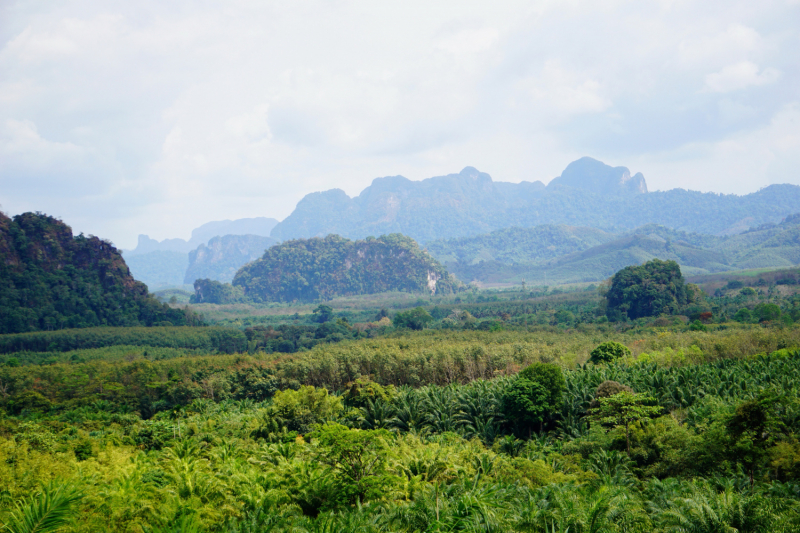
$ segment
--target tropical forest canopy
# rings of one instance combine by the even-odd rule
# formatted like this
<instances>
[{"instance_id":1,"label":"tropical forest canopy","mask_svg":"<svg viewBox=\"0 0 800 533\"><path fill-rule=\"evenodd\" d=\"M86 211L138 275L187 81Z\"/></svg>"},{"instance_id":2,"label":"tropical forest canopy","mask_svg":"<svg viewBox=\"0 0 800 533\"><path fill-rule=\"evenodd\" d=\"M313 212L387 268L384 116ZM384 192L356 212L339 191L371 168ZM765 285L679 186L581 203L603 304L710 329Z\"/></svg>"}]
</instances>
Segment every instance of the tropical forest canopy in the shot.
<instances>
[{"instance_id":1,"label":"tropical forest canopy","mask_svg":"<svg viewBox=\"0 0 800 533\"><path fill-rule=\"evenodd\" d=\"M800 526L800 424L800 349L800 274L797 270L703 282L708 296L702 310L666 306L668 314L608 322L605 298L596 290L518 289L506 291L464 291L421 300L405 293L309 304L231 305L228 318L209 318L217 325L206 328L95 328L0 335L0 477L3 481L0 521L12 531L284 532L555 531L630 531L634 532L715 531L795 532ZM637 280L679 285L680 273L667 264L646 267Z\"/></svg>"}]
</instances>

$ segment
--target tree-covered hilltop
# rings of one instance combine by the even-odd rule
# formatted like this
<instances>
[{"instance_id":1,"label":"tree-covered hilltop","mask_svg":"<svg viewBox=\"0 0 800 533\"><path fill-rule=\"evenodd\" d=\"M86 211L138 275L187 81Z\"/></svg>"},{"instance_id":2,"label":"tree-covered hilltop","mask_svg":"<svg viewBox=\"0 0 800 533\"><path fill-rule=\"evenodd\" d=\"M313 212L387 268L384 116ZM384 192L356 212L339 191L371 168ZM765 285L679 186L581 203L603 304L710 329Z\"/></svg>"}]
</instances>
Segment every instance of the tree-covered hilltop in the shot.
<instances>
[{"instance_id":1,"label":"tree-covered hilltop","mask_svg":"<svg viewBox=\"0 0 800 533\"><path fill-rule=\"evenodd\" d=\"M93 236L73 236L71 228L59 220L41 213L26 213L10 218L0 212L0 333L14 333L30 331L88 327L101 325L122 326L187 325L187 317L184 311L171 308L151 298L144 283L135 281L117 249L109 242Z\"/></svg>"},{"instance_id":2,"label":"tree-covered hilltop","mask_svg":"<svg viewBox=\"0 0 800 533\"><path fill-rule=\"evenodd\" d=\"M686 284L678 264L674 261L665 261L654 259L642 265L625 267L614 275L611 281L611 286L606 295L607 301L607 315L610 320L630 319L675 314L685 311L688 306L703 302L702 292L696 285Z\"/></svg>"},{"instance_id":3,"label":"tree-covered hilltop","mask_svg":"<svg viewBox=\"0 0 800 533\"><path fill-rule=\"evenodd\" d=\"M311 301L341 296L378 293L395 290L417 292L451 293L459 288L460 284L442 265L421 249L413 239L399 234L392 234L360 241L351 241L336 235L319 238L293 240L269 248L261 258L242 267L234 278L233 285L243 288L245 296L256 301Z\"/></svg>"}]
</instances>

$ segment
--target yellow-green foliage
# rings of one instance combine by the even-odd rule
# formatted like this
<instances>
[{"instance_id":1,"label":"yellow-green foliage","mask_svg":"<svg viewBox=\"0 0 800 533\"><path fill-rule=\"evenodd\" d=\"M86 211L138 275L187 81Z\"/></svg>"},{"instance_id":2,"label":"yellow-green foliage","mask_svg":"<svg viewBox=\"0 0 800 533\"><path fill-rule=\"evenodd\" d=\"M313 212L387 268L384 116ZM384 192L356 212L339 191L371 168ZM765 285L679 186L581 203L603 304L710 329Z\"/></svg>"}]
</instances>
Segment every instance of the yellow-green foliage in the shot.
<instances>
[{"instance_id":1,"label":"yellow-green foliage","mask_svg":"<svg viewBox=\"0 0 800 533\"><path fill-rule=\"evenodd\" d=\"M462 383L514 374L533 362L557 362L567 369L586 362L592 349L608 338L601 330L590 330L565 333L553 331L536 332L504 331L423 331L316 346L311 350L295 354L272 354L193 356L188 355L161 360L143 356L149 348L119 347L70 352L78 357L86 357L87 363L59 363L50 365L0 366L0 404L9 402L25 391L34 391L57 404L85 405L97 400L106 400L129 405L134 412L159 399L186 404L196 398L264 400L277 390L310 385L343 391L362 378L386 386ZM613 339L631 348L631 362L675 366L726 359L744 359L760 353L769 353L800 345L800 327L768 328L744 326L705 332L644 331L614 334ZM163 347L154 353L166 356L179 354ZM91 359L107 354L111 360Z\"/></svg>"},{"instance_id":2,"label":"yellow-green foliage","mask_svg":"<svg viewBox=\"0 0 800 533\"><path fill-rule=\"evenodd\" d=\"M9 502L35 492L42 483L57 479L84 494L77 512L80 518L69 531L82 532L107 531L142 532L144 527L156 528L171 525L181 514L181 509L191 509L192 520L204 530L216 530L229 518L241 517L251 510L261 508L290 514L329 496L334 470L315 460L317 445L300 440L284 444L267 444L247 437L240 430L253 415L246 410L233 409L226 411L210 406L206 412L192 412L176 423L195 428L196 435L174 440L168 447L147 452L122 444L126 431L119 429L91 437L97 455L81 462L76 459L70 446L80 438L67 430L57 434L55 450L41 451L10 438L0 439L0 475L6 500L0 503L0 524L10 511ZM481 484L488 486L500 482L534 487L578 479L580 472L565 472L542 460L505 456L488 449L477 440L467 441L456 436L430 441L411 434L399 436L388 434L389 444L380 451L394 485L377 498L389 504L403 502L434 485L482 477ZM282 397L281 403L290 397L302 404L309 395L307 390ZM138 423L140 431L149 424Z\"/></svg>"}]
</instances>

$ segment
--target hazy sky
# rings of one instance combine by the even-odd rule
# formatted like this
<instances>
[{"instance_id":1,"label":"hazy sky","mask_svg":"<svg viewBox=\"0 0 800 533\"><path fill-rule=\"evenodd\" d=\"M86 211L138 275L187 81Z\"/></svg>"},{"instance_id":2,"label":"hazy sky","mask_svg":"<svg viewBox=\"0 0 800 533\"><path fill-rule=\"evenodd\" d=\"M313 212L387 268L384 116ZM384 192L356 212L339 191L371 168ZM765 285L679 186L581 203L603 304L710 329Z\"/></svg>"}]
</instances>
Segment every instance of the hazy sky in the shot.
<instances>
[{"instance_id":1,"label":"hazy sky","mask_svg":"<svg viewBox=\"0 0 800 533\"><path fill-rule=\"evenodd\" d=\"M37 210L60 217L76 230L109 238L120 247L133 247L140 232L155 238L188 237L191 229L210 220L259 216L285 218L305 193L337 187L354 196L377 176L401 174L415 180L458 171L471 164L499 181L551 180L572 160L587 155L643 173L651 190L675 188L744 194L773 183L800 183L800 1L630 1L455 2L237 1L218 2L73 0L0 0L0 206L8 215Z\"/></svg>"}]
</instances>

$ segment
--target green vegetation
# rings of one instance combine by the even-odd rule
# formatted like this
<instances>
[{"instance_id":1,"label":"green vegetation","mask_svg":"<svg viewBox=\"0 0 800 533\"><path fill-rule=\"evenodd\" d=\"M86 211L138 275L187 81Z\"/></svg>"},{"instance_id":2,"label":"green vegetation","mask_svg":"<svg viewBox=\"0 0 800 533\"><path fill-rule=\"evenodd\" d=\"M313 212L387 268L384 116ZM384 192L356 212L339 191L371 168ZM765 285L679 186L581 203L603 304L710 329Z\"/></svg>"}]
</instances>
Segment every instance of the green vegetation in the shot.
<instances>
[{"instance_id":1,"label":"green vegetation","mask_svg":"<svg viewBox=\"0 0 800 533\"><path fill-rule=\"evenodd\" d=\"M393 323L398 327L405 327L416 330L424 329L429 323L433 321L433 317L422 307L417 307L405 312L400 312L395 315Z\"/></svg>"},{"instance_id":2,"label":"green vegetation","mask_svg":"<svg viewBox=\"0 0 800 533\"><path fill-rule=\"evenodd\" d=\"M552 358L553 341L584 346L580 359L587 359L597 333L580 334L573 341L555 333L411 332L395 337L316 347L312 352L278 360L244 355L185 357L153 361L92 361L0 368L5 415L0 420L0 475L5 482L0 519L12 529L53 511L53 523L72 531L319 531L428 531L458 526L463 530L543 531L586 531L588 517L607 528L634 531L673 531L675 527L719 525L788 532L798 528L798 463L800 350L778 348L769 355L750 352L800 342L798 329L731 329L708 333L665 332L649 335L632 331L618 337L637 348L611 364L564 367L565 354L546 364L535 359ZM369 344L374 346L363 364L372 367L376 381L361 377L338 386L293 385L290 377L303 367L308 381L335 383L326 350L352 354ZM391 374L387 369L422 356L432 346L439 346L444 358L419 365L417 388L390 386L405 382L410 366ZM471 354L461 343L473 336L472 348L505 349L507 361L497 360L499 353ZM699 344L692 361L666 358L667 348L680 351ZM525 370L495 377L514 360ZM490 361L487 380L474 372ZM696 513L698 509L714 510L712 516ZM361 372L350 360L350 372Z\"/></svg>"},{"instance_id":3,"label":"green vegetation","mask_svg":"<svg viewBox=\"0 0 800 533\"><path fill-rule=\"evenodd\" d=\"M341 295L370 294L394 290L448 294L459 288L459 284L442 266L421 250L413 239L397 234L353 242L336 235L329 235L323 239L294 240L277 245L267 250L262 258L246 265L236 275L232 284L242 289L247 297L257 302L276 301L287 302L295 300L306 301L324 300Z\"/></svg>"},{"instance_id":4,"label":"green vegetation","mask_svg":"<svg viewBox=\"0 0 800 533\"><path fill-rule=\"evenodd\" d=\"M473 279L467 275L462 276L470 266L482 264L482 268L489 270L492 266L511 265L525 263L530 264L554 259L572 253L588 249L615 239L616 235L592 228L565 226L543 225L530 228L513 227L499 230L486 234L455 239L432 241L425 246L427 250L462 279Z\"/></svg>"},{"instance_id":5,"label":"green vegetation","mask_svg":"<svg viewBox=\"0 0 800 533\"><path fill-rule=\"evenodd\" d=\"M0 354L7 354L17 352L50 352L54 353L117 346L140 346L182 348L201 350L220 351L228 353L243 351L245 335L240 331L231 328L213 327L179 327L125 328L104 327L100 328L88 328L47 332L35 332L5 335L0 336Z\"/></svg>"},{"instance_id":6,"label":"green vegetation","mask_svg":"<svg viewBox=\"0 0 800 533\"><path fill-rule=\"evenodd\" d=\"M702 303L703 298L698 287L685 284L679 265L673 261L663 261L655 259L639 266L629 266L616 273L606 294L607 303L606 312L609 320L633 319L663 315L678 314L684 311L689 305Z\"/></svg>"},{"instance_id":7,"label":"green vegetation","mask_svg":"<svg viewBox=\"0 0 800 533\"><path fill-rule=\"evenodd\" d=\"M800 526L800 326L800 289L789 272L704 282L708 295L701 305L671 305L670 293L661 309L674 313L609 322L606 301L595 287L533 288L426 295L353 296L310 304L276 303L191 304L194 311L212 315L217 327L103 327L0 335L0 525L11 531L137 532L488 531L549 532L797 531ZM683 280L675 266L663 263L641 267L626 279L679 291ZM743 308L750 314L746 322L733 321ZM644 294L631 283L627 295Z\"/></svg>"},{"instance_id":8,"label":"green vegetation","mask_svg":"<svg viewBox=\"0 0 800 533\"><path fill-rule=\"evenodd\" d=\"M0 213L0 333L13 333L30 331L99 326L179 326L191 323L195 320L186 312L160 303L149 295L145 285L134 280L118 251L108 242L95 237L73 236L71 228L57 219L38 213L24 213L11 219Z\"/></svg>"},{"instance_id":9,"label":"green vegetation","mask_svg":"<svg viewBox=\"0 0 800 533\"><path fill-rule=\"evenodd\" d=\"M194 303L198 304L202 303L225 304L240 302L245 300L243 292L240 287L234 287L229 284L210 279L197 279L194 283L194 288L195 292L189 299L190 303Z\"/></svg>"},{"instance_id":10,"label":"green vegetation","mask_svg":"<svg viewBox=\"0 0 800 533\"><path fill-rule=\"evenodd\" d=\"M800 253L797 244L800 233L800 215L791 215L778 224L766 224L742 233L723 237L685 232L650 224L622 234L607 233L592 228L548 225L529 228L508 228L485 234L456 239L433 241L426 246L428 250L461 280L502 283L526 281L540 283L547 279L552 283L568 283L603 280L625 266L644 263L655 258L676 261L685 273L693 275L748 269L786 268L800 263Z\"/></svg>"},{"instance_id":11,"label":"green vegetation","mask_svg":"<svg viewBox=\"0 0 800 533\"><path fill-rule=\"evenodd\" d=\"M600 344L591 352L589 361L595 364L606 363L611 362L617 359L631 355L631 351L625 346L617 342L609 341Z\"/></svg>"}]
</instances>

